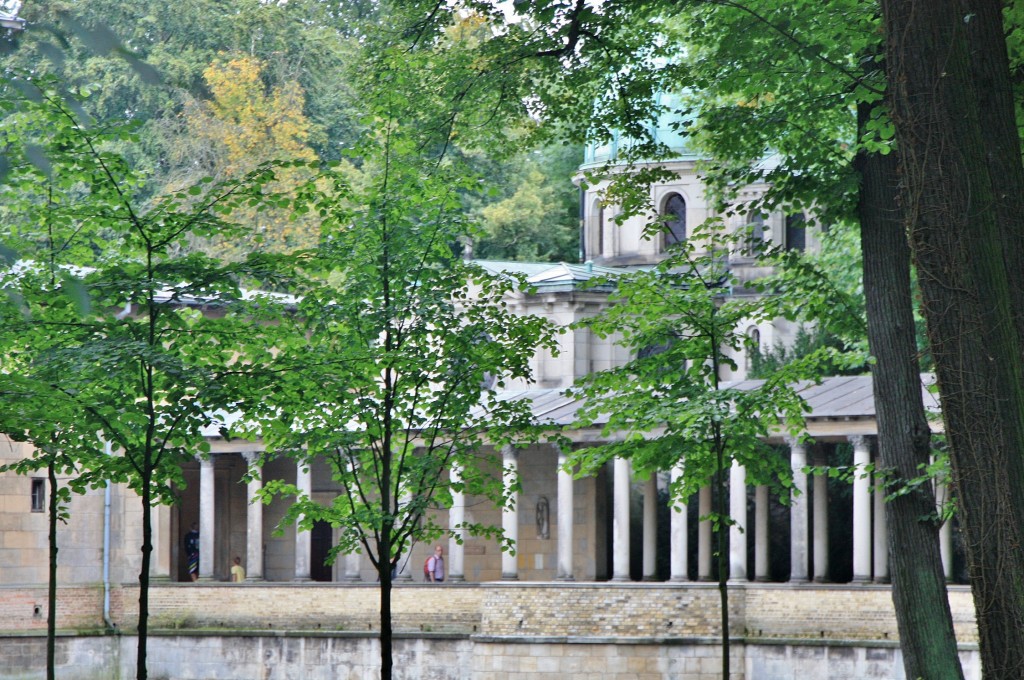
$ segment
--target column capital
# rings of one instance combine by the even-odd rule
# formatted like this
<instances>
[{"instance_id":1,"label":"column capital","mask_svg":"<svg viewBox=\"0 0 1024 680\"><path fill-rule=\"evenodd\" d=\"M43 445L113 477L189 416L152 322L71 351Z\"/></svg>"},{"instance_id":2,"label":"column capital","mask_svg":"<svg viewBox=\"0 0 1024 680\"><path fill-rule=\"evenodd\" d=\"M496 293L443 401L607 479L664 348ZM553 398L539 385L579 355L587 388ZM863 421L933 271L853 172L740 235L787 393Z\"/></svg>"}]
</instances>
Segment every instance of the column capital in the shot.
<instances>
[{"instance_id":1,"label":"column capital","mask_svg":"<svg viewBox=\"0 0 1024 680\"><path fill-rule=\"evenodd\" d=\"M807 447L807 443L804 435L790 435L788 434L784 436L785 443L792 449L801 449L806 450Z\"/></svg>"},{"instance_id":2,"label":"column capital","mask_svg":"<svg viewBox=\"0 0 1024 680\"><path fill-rule=\"evenodd\" d=\"M251 467L255 465L259 461L262 454L261 452L251 451L241 452L242 458L246 461L247 465Z\"/></svg>"},{"instance_id":3,"label":"column capital","mask_svg":"<svg viewBox=\"0 0 1024 680\"><path fill-rule=\"evenodd\" d=\"M194 454L196 459L202 467L213 466L213 454Z\"/></svg>"},{"instance_id":4,"label":"column capital","mask_svg":"<svg viewBox=\"0 0 1024 680\"><path fill-rule=\"evenodd\" d=\"M505 445L501 447L501 452L503 460L510 461L517 461L519 455L518 451L514 446L510 445Z\"/></svg>"},{"instance_id":5,"label":"column capital","mask_svg":"<svg viewBox=\"0 0 1024 680\"><path fill-rule=\"evenodd\" d=\"M851 435L847 437L850 444L857 448L871 448L873 438L867 435Z\"/></svg>"}]
</instances>

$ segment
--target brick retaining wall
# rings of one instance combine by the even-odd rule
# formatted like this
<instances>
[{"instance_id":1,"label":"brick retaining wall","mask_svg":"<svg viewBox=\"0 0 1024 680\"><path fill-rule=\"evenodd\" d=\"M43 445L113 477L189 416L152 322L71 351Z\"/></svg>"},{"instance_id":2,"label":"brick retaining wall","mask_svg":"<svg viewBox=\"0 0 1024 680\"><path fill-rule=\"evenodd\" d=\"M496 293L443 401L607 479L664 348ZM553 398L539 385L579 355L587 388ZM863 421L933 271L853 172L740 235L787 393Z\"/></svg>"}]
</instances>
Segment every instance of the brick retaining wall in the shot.
<instances>
[{"instance_id":1,"label":"brick retaining wall","mask_svg":"<svg viewBox=\"0 0 1024 680\"><path fill-rule=\"evenodd\" d=\"M719 594L714 584L562 583L495 582L486 584L402 585L393 588L394 630L409 632L443 632L497 636L668 638L718 637L719 633ZM265 583L156 583L150 589L151 629L202 629L368 631L377 628L379 592L375 584ZM730 585L732 635L751 638L897 641L898 635L888 586L750 584ZM0 587L0 631L40 631L46 628L46 588ZM58 629L103 629L101 586L60 588L58 598ZM950 587L950 601L958 640L964 645L978 642L970 590L962 586ZM111 594L112 618L123 631L133 631L137 617L138 588L114 588Z\"/></svg>"},{"instance_id":2,"label":"brick retaining wall","mask_svg":"<svg viewBox=\"0 0 1024 680\"><path fill-rule=\"evenodd\" d=\"M537 583L499 582L486 584L400 585L393 590L394 629L408 672L397 677L433 677L445 680L522 680L535 677L576 678L717 680L720 665L717 587L702 583ZM152 586L150 623L153 678L248 678L254 668L266 679L294 677L298 663L308 678L364 678L375 666L379 592L375 584L261 583L163 583ZM885 586L752 584L730 586L731 618L737 680L781 680L799 676L814 677L826 667L832 677L894 680L903 676L889 588ZM124 678L131 676L138 589L114 588L111 613L124 636L102 636L102 588L61 588L59 658L67 662L71 678L114 678L101 669L118 662ZM0 637L0 680L44 677L26 671L44 658L45 589L0 588L0 610L10 634ZM979 678L972 599L967 587L952 587L949 597L968 678ZM35 606L43 606L43 617L32 616Z\"/></svg>"}]
</instances>

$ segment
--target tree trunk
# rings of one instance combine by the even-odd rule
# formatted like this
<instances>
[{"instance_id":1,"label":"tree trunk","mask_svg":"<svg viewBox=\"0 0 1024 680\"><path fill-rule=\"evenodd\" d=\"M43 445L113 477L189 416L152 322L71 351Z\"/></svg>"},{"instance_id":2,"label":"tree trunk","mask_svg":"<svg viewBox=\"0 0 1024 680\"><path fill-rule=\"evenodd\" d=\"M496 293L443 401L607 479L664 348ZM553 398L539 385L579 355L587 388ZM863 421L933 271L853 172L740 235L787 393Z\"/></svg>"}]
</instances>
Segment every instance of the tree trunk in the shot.
<instances>
[{"instance_id":1,"label":"tree trunk","mask_svg":"<svg viewBox=\"0 0 1024 680\"><path fill-rule=\"evenodd\" d=\"M896 155L873 154L863 154L857 159L861 180L858 209L860 221L869 344L876 362L872 371L881 464L895 485L901 486L919 475L919 466L929 463L930 433L922 398L911 296L910 251L897 209ZM941 560L937 524L925 519L935 513L935 497L927 483L884 504L889 537L892 592L906 677L934 680L963 680ZM862 123L867 120L868 108L862 105L859 118Z\"/></svg>"},{"instance_id":2,"label":"tree trunk","mask_svg":"<svg viewBox=\"0 0 1024 680\"><path fill-rule=\"evenodd\" d=\"M56 619L57 581L58 551L57 538L57 525L59 513L59 502L55 463L55 452L49 452L50 460L47 469L48 474L49 494L48 510L49 554L47 630L47 649L46 653L47 673L47 680L55 680L55 641Z\"/></svg>"},{"instance_id":3,"label":"tree trunk","mask_svg":"<svg viewBox=\"0 0 1024 680\"><path fill-rule=\"evenodd\" d=\"M716 468L713 478L717 494L716 505L715 537L718 556L718 587L721 612L720 616L721 634L721 664L722 680L729 680L731 658L728 581L730 564L728 546L726 542L730 525L725 521L728 514L726 510L727 478L726 479L724 443L718 426L716 424L715 432ZM733 521L741 521L733 517Z\"/></svg>"},{"instance_id":4,"label":"tree trunk","mask_svg":"<svg viewBox=\"0 0 1024 680\"><path fill-rule=\"evenodd\" d=\"M1004 258L1011 291L1024 291L1024 185L1024 166L1021 162L1021 146L1015 111L1012 77L1009 70L1001 3L975 0L962 0L963 16L971 18L965 22L971 61L971 75L977 97L981 128L985 135L1000 142L986 145L985 155L996 200L994 206L1002 237ZM1024 339L1024 295L1017 294L1011 301L1018 336Z\"/></svg>"},{"instance_id":5,"label":"tree trunk","mask_svg":"<svg viewBox=\"0 0 1024 680\"><path fill-rule=\"evenodd\" d=\"M983 673L987 679L1024 678L1024 526L1024 379L1020 341L1014 320L1014 299L999 218L997 186L1008 192L1004 176L994 181L986 150L1016 140L993 138L1000 130L983 128L966 28L972 20L958 0L883 0L893 115L901 157L902 206L917 267L925 316L938 380L979 631ZM974 42L975 64L983 53L990 56L1004 47ZM991 12L998 2L977 0L973 5Z\"/></svg>"},{"instance_id":6,"label":"tree trunk","mask_svg":"<svg viewBox=\"0 0 1024 680\"><path fill-rule=\"evenodd\" d=\"M142 502L142 519L143 541L141 554L142 558L139 579L140 586L139 599L137 657L137 680L144 680L148 677L147 664L148 629L148 594L152 545L152 516L150 484L152 479L151 466L147 466L143 473Z\"/></svg>"},{"instance_id":7,"label":"tree trunk","mask_svg":"<svg viewBox=\"0 0 1024 680\"><path fill-rule=\"evenodd\" d=\"M378 568L380 587L380 629L379 636L381 667L381 680L391 680L393 672L392 631L392 610L391 601L393 581L392 576L392 562L390 558L392 534L389 526L382 533L382 539L379 545L378 560Z\"/></svg>"}]
</instances>

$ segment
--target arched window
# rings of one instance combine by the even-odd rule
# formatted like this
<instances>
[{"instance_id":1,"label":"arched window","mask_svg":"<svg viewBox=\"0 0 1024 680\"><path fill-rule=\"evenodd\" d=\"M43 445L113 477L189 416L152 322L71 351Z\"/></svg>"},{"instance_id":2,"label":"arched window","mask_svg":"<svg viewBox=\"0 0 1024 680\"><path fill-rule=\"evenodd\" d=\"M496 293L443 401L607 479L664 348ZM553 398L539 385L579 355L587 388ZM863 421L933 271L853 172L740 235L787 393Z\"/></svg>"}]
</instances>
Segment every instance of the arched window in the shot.
<instances>
[{"instance_id":1,"label":"arched window","mask_svg":"<svg viewBox=\"0 0 1024 680\"><path fill-rule=\"evenodd\" d=\"M599 199L595 198L590 203L590 208L587 213L586 218L586 223L584 251L585 258L589 260L602 257L604 253L604 209Z\"/></svg>"},{"instance_id":2,"label":"arched window","mask_svg":"<svg viewBox=\"0 0 1024 680\"><path fill-rule=\"evenodd\" d=\"M750 257L756 256L762 252L764 241L764 227L765 219L763 215L759 214L754 214L749 217L749 221L745 228L747 232L744 239L743 254Z\"/></svg>"},{"instance_id":3,"label":"arched window","mask_svg":"<svg viewBox=\"0 0 1024 680\"><path fill-rule=\"evenodd\" d=\"M748 341L745 356L745 369L749 372L754 366L755 360L760 358L761 335L760 330L756 327L750 327L747 332Z\"/></svg>"},{"instance_id":4,"label":"arched window","mask_svg":"<svg viewBox=\"0 0 1024 680\"><path fill-rule=\"evenodd\" d=\"M664 244L666 248L686 241L686 203L679 193L673 193L668 196L661 214L663 224Z\"/></svg>"},{"instance_id":5,"label":"arched window","mask_svg":"<svg viewBox=\"0 0 1024 680\"><path fill-rule=\"evenodd\" d=\"M805 251L806 245L806 218L803 212L787 215L785 225L785 249L792 250Z\"/></svg>"}]
</instances>

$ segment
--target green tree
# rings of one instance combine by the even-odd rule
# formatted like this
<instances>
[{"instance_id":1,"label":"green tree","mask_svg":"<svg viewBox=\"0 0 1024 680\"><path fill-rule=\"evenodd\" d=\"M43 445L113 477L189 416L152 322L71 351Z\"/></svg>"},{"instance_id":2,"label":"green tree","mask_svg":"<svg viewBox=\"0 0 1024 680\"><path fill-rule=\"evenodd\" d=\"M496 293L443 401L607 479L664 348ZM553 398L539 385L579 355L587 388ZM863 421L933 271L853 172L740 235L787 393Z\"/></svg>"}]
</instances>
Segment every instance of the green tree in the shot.
<instances>
[{"instance_id":1,"label":"green tree","mask_svg":"<svg viewBox=\"0 0 1024 680\"><path fill-rule=\"evenodd\" d=\"M0 420L0 427L11 440L30 443L33 447L33 454L23 459L1 467L0 471L27 475L42 470L46 473L48 489L47 497L48 555L47 588L48 592L47 613L46 671L48 680L56 677L56 641L58 588L58 525L66 521L72 492L81 492L95 481L81 463L90 453L99 453L100 443L95 437L85 437L62 426L73 420L73 415L64 411L77 408L71 400L49 386L46 381L39 381L30 376L31 370L22 365L23 356L12 362L9 354L0 365L5 374L0 383L0 400L5 405ZM68 481L62 486L57 476L68 476ZM5 348L9 353L14 348L5 341ZM7 318L7 314L0 314L0 318Z\"/></svg>"},{"instance_id":2,"label":"green tree","mask_svg":"<svg viewBox=\"0 0 1024 680\"><path fill-rule=\"evenodd\" d=\"M298 520L303 529L323 520L342 530L332 554L359 550L369 557L379 576L381 678L393 677L391 605L392 571L414 543L449 531L431 521L428 508L450 506L452 490L485 496L501 507L507 501L496 447L529 439L532 426L528 403L501 399L496 391L507 379L530 379L530 360L538 346L554 350L551 326L540 318L513 314L502 302L519 282L488 275L459 258L458 243L472 233L459 197L478 184L449 150L456 135L469 146L491 95L464 43L448 41L442 25L421 47L389 44L390 33L376 34L355 77L373 119L372 128L353 150L354 173L342 168L324 169L294 201L297 214L317 214L322 222L322 242L301 263L310 277L300 285L296 313L252 336L247 354L265 371L266 381L250 383L252 392L245 404L270 453L293 456L303 465L325 459L342 492L331 505L319 504L292 485L268 482L264 492L297 495L286 520ZM457 532L501 533L492 527L462 526Z\"/></svg>"},{"instance_id":3,"label":"green tree","mask_svg":"<svg viewBox=\"0 0 1024 680\"><path fill-rule=\"evenodd\" d=\"M357 36L348 30L351 20L371 13L367 2L324 3L313 0L293 0L283 3L254 0L185 0L171 4L155 0L126 3L115 0L36 0L26 3L22 13L31 27L19 36L18 47L2 60L5 67L52 74L69 89L90 88L94 94L82 105L96 120L130 120L143 124L139 142L121 149L140 168L158 179L150 184L150 192L158 192L165 182L178 178L185 168L175 164L174 155L182 147L191 148L190 131L182 126L182 114L189 102L209 100L210 94L203 72L223 53L249 57L263 64L262 77L268 89L294 84L306 94L302 112L317 130L308 143L323 158L338 159L358 128L358 106L341 72L358 48Z\"/></svg>"},{"instance_id":4,"label":"green tree","mask_svg":"<svg viewBox=\"0 0 1024 680\"><path fill-rule=\"evenodd\" d=\"M548 31L509 32L505 50L558 59L558 83L572 83L574 92L590 94L590 100L574 100L572 95L548 97L546 88L537 88L545 110L581 134L607 140L615 127L633 141L621 160L658 159L666 152L645 133L645 122L656 118L651 90L682 91L693 95L679 112L685 129L717 160L706 167L707 176L726 210L740 187L763 180L771 187L762 200L740 208L749 211L773 209L808 210L830 225L856 219L858 206L874 206L859 216L876 220L862 227L865 247L889 249L864 255L877 269L873 284L902 291L908 263L898 261L902 252L877 239L895 205L882 206L860 187L889 180L866 176L862 185L852 162L855 156L888 153L893 128L880 104L886 86L879 66L879 17L873 3L786 3L751 1L734 3L603 3L599 9L583 3L546 2L519 9L538 20L555 22ZM886 508L900 516L890 521L894 591L908 677L960 677L959 666L944 587L934 575L940 571L936 528L919 508L935 506L926 484ZM916 353L901 345L892 353L879 353L875 395L887 415L895 413L905 396L912 399L915 424L923 421ZM883 464L907 484L917 477L918 466L927 462L927 445L897 418L880 421ZM645 167L625 174L610 195L630 210L647 202L638 183L659 179ZM882 299L867 295L869 329L886 325L894 302L910 312L910 296ZM596 71L592 68L614 53L618 66ZM868 116L861 126L852 113L863 106Z\"/></svg>"},{"instance_id":5,"label":"green tree","mask_svg":"<svg viewBox=\"0 0 1024 680\"><path fill-rule=\"evenodd\" d=\"M731 236L723 236L720 223L700 226L654 270L615 278L610 309L586 324L601 337L618 334L637 357L620 368L587 376L580 392L588 400L578 419L583 427L607 417L604 432L613 443L579 450L573 458L581 465L581 474L592 473L612 458L628 458L642 477L682 465L683 475L671 488L672 499L686 499L701 487L710 485L717 490L717 506L710 517L716 537L722 637L722 678L730 678L730 637L727 582L729 575L726 543L729 526L735 523L726 508L728 470L734 461L746 467L748 479L780 489L785 499L792 484L789 466L764 441L777 428L797 437L804 426L805 407L794 386L820 358L821 352L784 367L750 390L726 386L721 379L724 367L736 368L729 352L749 349L750 340L745 331L750 323L769 321L789 313L797 305L785 296L735 297L728 293L739 280L717 253L724 247L736 246ZM612 433L627 433L618 442Z\"/></svg>"},{"instance_id":6,"label":"green tree","mask_svg":"<svg viewBox=\"0 0 1024 680\"><path fill-rule=\"evenodd\" d=\"M491 165L498 171L488 175L492 184L505 189L503 196L474 210L481 220L482 232L474 248L474 255L486 259L553 261L578 261L579 222L578 195L569 180L575 173L581 159L578 146L557 145L526 153L511 161L492 160ZM501 174L502 166L510 168L511 172Z\"/></svg>"},{"instance_id":7,"label":"green tree","mask_svg":"<svg viewBox=\"0 0 1024 680\"><path fill-rule=\"evenodd\" d=\"M220 218L240 202L259 202L267 171L252 174L241 183L200 185L169 196L143 211L137 198L146 187L121 156L108 150L107 141L135 141L128 129L90 128L48 84L19 79L8 85L3 133L11 163L4 194L5 209L4 243L18 259L41 266L44 277L18 277L12 290L19 307L3 324L6 339L26 328L27 337L46 340L30 357L31 379L46 392L29 399L63 403L42 431L24 424L24 439L38 443L50 432L64 432L93 441L62 451L95 478L122 482L139 495L142 506L142 541L139 600L137 678L147 678L146 660L150 558L153 549L151 507L173 500L172 486L184 484L180 463L206 451L204 430L219 423L215 412L229 410L234 400L227 391L225 376L243 369L236 346L226 339L256 321L238 284L248 276L270 277L263 261L223 266L203 255L171 256L191 234L240 231ZM55 280L74 305L75 318L69 318L69 305L54 305ZM16 374L1 376L0 393L11 394L7 386L25 387ZM96 434L115 449L114 456L97 456ZM226 315L204 315L203 305L226 305Z\"/></svg>"}]
</instances>

